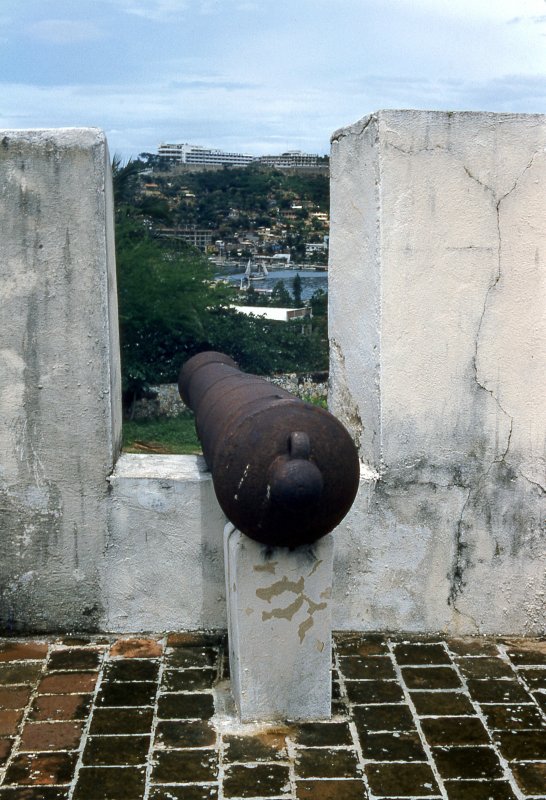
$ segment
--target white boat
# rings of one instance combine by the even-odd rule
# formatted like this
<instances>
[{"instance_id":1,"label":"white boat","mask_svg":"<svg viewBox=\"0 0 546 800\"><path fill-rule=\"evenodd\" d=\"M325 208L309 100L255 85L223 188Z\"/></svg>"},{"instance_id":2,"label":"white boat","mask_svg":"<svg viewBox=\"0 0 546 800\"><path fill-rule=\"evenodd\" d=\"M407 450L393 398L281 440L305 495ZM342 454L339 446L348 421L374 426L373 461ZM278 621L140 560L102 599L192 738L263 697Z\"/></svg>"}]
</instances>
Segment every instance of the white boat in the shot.
<instances>
[{"instance_id":1,"label":"white boat","mask_svg":"<svg viewBox=\"0 0 546 800\"><path fill-rule=\"evenodd\" d=\"M268 276L268 271L265 264L261 263L257 265L253 265L250 258L244 273L241 277L240 286L240 290L247 290L251 284L257 281L264 281Z\"/></svg>"},{"instance_id":2,"label":"white boat","mask_svg":"<svg viewBox=\"0 0 546 800\"><path fill-rule=\"evenodd\" d=\"M268 276L268 271L264 263L261 263L255 266L255 271L253 271L253 267L251 259L249 259L244 275L244 278L248 281L260 281L265 280Z\"/></svg>"}]
</instances>

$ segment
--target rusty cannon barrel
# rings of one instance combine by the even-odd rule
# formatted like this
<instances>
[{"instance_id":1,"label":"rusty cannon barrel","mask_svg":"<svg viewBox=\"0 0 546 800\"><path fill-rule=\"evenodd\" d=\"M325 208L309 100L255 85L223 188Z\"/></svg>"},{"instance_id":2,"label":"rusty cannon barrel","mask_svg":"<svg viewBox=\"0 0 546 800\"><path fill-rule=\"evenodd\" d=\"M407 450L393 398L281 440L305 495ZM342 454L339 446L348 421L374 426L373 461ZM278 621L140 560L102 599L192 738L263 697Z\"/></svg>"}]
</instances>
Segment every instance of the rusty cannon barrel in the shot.
<instances>
[{"instance_id":1,"label":"rusty cannon barrel","mask_svg":"<svg viewBox=\"0 0 546 800\"><path fill-rule=\"evenodd\" d=\"M356 495L359 479L359 462L356 447L343 425L328 412L303 401L262 378L241 372L230 357L218 352L203 352L187 360L180 373L179 390L183 401L195 412L197 430L219 503L229 520L241 531L256 541L272 546L295 547L313 542L330 532L346 515Z\"/></svg>"}]
</instances>

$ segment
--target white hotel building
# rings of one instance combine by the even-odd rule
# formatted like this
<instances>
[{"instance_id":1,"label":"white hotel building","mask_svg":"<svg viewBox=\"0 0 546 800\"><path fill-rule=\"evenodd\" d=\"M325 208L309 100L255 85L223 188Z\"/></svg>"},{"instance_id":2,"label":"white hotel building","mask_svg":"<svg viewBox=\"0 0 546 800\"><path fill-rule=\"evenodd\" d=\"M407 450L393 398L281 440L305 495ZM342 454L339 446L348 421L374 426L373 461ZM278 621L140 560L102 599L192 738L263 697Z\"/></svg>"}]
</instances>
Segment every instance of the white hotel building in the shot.
<instances>
[{"instance_id":1,"label":"white hotel building","mask_svg":"<svg viewBox=\"0 0 546 800\"><path fill-rule=\"evenodd\" d=\"M249 154L231 153L215 149L211 149L196 145L192 145L187 143L179 144L161 144L158 149L158 156L175 160L178 163L186 164L213 165L222 165L245 166L254 161L255 157Z\"/></svg>"},{"instance_id":2,"label":"white hotel building","mask_svg":"<svg viewBox=\"0 0 546 800\"><path fill-rule=\"evenodd\" d=\"M318 166L318 156L304 153L300 151L291 151L278 155L257 157L252 155L222 151L185 143L178 144L160 144L158 150L158 155L180 164L245 166L255 162L268 166L279 168L314 167Z\"/></svg>"}]
</instances>

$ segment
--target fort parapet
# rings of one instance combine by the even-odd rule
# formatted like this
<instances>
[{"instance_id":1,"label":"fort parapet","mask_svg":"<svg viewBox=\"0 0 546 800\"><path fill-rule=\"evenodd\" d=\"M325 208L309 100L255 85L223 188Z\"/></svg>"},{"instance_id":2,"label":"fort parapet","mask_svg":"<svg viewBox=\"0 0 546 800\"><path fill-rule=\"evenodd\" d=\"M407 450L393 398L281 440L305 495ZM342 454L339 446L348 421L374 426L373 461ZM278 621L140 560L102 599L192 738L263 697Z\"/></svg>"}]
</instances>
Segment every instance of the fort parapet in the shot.
<instances>
[{"instance_id":1,"label":"fort parapet","mask_svg":"<svg viewBox=\"0 0 546 800\"><path fill-rule=\"evenodd\" d=\"M333 627L344 629L473 633L542 633L544 624L546 556L540 516L544 508L544 294L546 251L546 118L542 116L388 111L373 115L333 135L331 165L332 198L330 267L331 409L354 432L362 463L360 489L355 505L335 533ZM103 630L129 631L226 627L222 537L224 522L204 462L196 456L119 455L121 416L111 189L107 143L99 130L2 131L0 133L2 259L0 266L0 627L6 631Z\"/></svg>"}]
</instances>

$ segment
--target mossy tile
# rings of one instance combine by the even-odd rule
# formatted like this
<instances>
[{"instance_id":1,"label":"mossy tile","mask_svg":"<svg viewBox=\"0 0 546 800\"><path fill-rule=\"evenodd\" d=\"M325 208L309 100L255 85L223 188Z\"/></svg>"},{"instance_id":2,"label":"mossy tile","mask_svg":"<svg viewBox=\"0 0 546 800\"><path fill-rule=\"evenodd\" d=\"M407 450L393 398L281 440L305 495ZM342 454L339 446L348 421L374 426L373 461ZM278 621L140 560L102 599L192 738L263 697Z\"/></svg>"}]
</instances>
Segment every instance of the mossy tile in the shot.
<instances>
[{"instance_id":1,"label":"mossy tile","mask_svg":"<svg viewBox=\"0 0 546 800\"><path fill-rule=\"evenodd\" d=\"M369 731L410 731L415 729L415 723L408 705L400 704L394 704L391 705L355 706L353 710L353 716L358 730Z\"/></svg>"},{"instance_id":2,"label":"mossy tile","mask_svg":"<svg viewBox=\"0 0 546 800\"><path fill-rule=\"evenodd\" d=\"M102 686L96 701L98 706L122 707L135 706L148 706L154 704L157 687L155 683L151 682L115 683L105 682Z\"/></svg>"},{"instance_id":3,"label":"mossy tile","mask_svg":"<svg viewBox=\"0 0 546 800\"><path fill-rule=\"evenodd\" d=\"M73 753L59 752L61 753L34 753L17 755L8 767L4 780L4 784L42 785L67 784L71 781L77 758L77 754Z\"/></svg>"},{"instance_id":4,"label":"mossy tile","mask_svg":"<svg viewBox=\"0 0 546 800\"><path fill-rule=\"evenodd\" d=\"M47 669L49 672L56 671L94 670L98 668L102 655L101 651L95 650L88 648L70 648L70 649L54 651L50 654L47 664Z\"/></svg>"},{"instance_id":5,"label":"mossy tile","mask_svg":"<svg viewBox=\"0 0 546 800\"><path fill-rule=\"evenodd\" d=\"M234 762L270 762L287 758L286 745L286 732L281 729L276 733L274 729L254 735L245 736L229 735L224 735L223 740L225 748L224 756L227 761Z\"/></svg>"},{"instance_id":6,"label":"mossy tile","mask_svg":"<svg viewBox=\"0 0 546 800\"><path fill-rule=\"evenodd\" d=\"M397 681L359 680L346 680L346 686L347 694L350 701L355 704L362 704L366 705L376 703L380 704L401 702L404 698L403 690Z\"/></svg>"},{"instance_id":7,"label":"mossy tile","mask_svg":"<svg viewBox=\"0 0 546 800\"><path fill-rule=\"evenodd\" d=\"M170 633L167 638L167 648L173 648L181 647L186 648L223 647L227 641L227 637L225 631L221 630L212 630L208 631L200 631L178 632Z\"/></svg>"},{"instance_id":8,"label":"mossy tile","mask_svg":"<svg viewBox=\"0 0 546 800\"><path fill-rule=\"evenodd\" d=\"M169 692L186 691L197 691L212 688L217 678L217 673L215 669L183 669L167 670L164 674L162 684L162 689Z\"/></svg>"},{"instance_id":9,"label":"mossy tile","mask_svg":"<svg viewBox=\"0 0 546 800\"><path fill-rule=\"evenodd\" d=\"M535 641L526 639L512 645L508 644L507 653L513 663L519 665L546 665L546 640L539 640Z\"/></svg>"},{"instance_id":10,"label":"mossy tile","mask_svg":"<svg viewBox=\"0 0 546 800\"><path fill-rule=\"evenodd\" d=\"M546 795L546 762L538 763L512 763L510 766L516 781L518 785L524 794L535 795Z\"/></svg>"},{"instance_id":11,"label":"mossy tile","mask_svg":"<svg viewBox=\"0 0 546 800\"><path fill-rule=\"evenodd\" d=\"M372 763L366 765L365 770L370 789L374 795L379 797L398 798L415 796L426 797L437 797L440 793L432 770L428 764L420 763L406 764Z\"/></svg>"},{"instance_id":12,"label":"mossy tile","mask_svg":"<svg viewBox=\"0 0 546 800\"><path fill-rule=\"evenodd\" d=\"M482 711L486 718L488 727L493 730L515 730L546 729L546 719L534 705L522 705L514 704L512 705L483 705Z\"/></svg>"},{"instance_id":13,"label":"mossy tile","mask_svg":"<svg viewBox=\"0 0 546 800\"><path fill-rule=\"evenodd\" d=\"M348 717L348 709L346 703L344 699L333 699L331 705L331 713L332 717Z\"/></svg>"},{"instance_id":14,"label":"mossy tile","mask_svg":"<svg viewBox=\"0 0 546 800\"><path fill-rule=\"evenodd\" d=\"M156 747L163 748L177 748L210 747L214 746L216 742L216 733L210 724L201 720L188 721L184 720L163 720L158 723L156 731Z\"/></svg>"},{"instance_id":15,"label":"mossy tile","mask_svg":"<svg viewBox=\"0 0 546 800\"><path fill-rule=\"evenodd\" d=\"M210 784L202 784L200 785L187 785L182 787L173 785L161 786L156 786L151 789L149 796L150 800L217 800L218 796L218 787Z\"/></svg>"},{"instance_id":16,"label":"mossy tile","mask_svg":"<svg viewBox=\"0 0 546 800\"><path fill-rule=\"evenodd\" d=\"M334 636L335 648L340 655L353 655L370 656L388 654L389 650L385 638L380 635L366 635L351 633L336 633Z\"/></svg>"},{"instance_id":17,"label":"mossy tile","mask_svg":"<svg viewBox=\"0 0 546 800\"><path fill-rule=\"evenodd\" d=\"M43 662L15 662L0 663L0 686L13 685L32 684L40 677L43 667Z\"/></svg>"},{"instance_id":18,"label":"mossy tile","mask_svg":"<svg viewBox=\"0 0 546 800\"><path fill-rule=\"evenodd\" d=\"M456 745L489 744L489 738L487 732L480 719L476 717L465 716L457 717L424 718L421 722L423 731L427 740L430 745Z\"/></svg>"},{"instance_id":19,"label":"mossy tile","mask_svg":"<svg viewBox=\"0 0 546 800\"><path fill-rule=\"evenodd\" d=\"M414 705L419 716L444 716L467 715L475 715L475 710L469 698L460 692L420 692L416 691L411 693L411 698Z\"/></svg>"},{"instance_id":20,"label":"mossy tile","mask_svg":"<svg viewBox=\"0 0 546 800\"><path fill-rule=\"evenodd\" d=\"M288 792L290 787L288 766L278 764L238 765L234 764L226 768L223 786L225 798L235 797L240 798L271 798L280 796Z\"/></svg>"},{"instance_id":21,"label":"mossy tile","mask_svg":"<svg viewBox=\"0 0 546 800\"><path fill-rule=\"evenodd\" d=\"M450 667L439 666L437 667L432 666L430 667L403 667L402 672L403 678L407 686L410 690L423 689L427 690L448 689L456 689L461 687L461 682L455 670Z\"/></svg>"},{"instance_id":22,"label":"mossy tile","mask_svg":"<svg viewBox=\"0 0 546 800\"><path fill-rule=\"evenodd\" d=\"M211 694L197 693L193 694L165 694L160 696L158 704L158 715L160 719L206 719L211 717L214 713L214 709L213 698Z\"/></svg>"},{"instance_id":23,"label":"mossy tile","mask_svg":"<svg viewBox=\"0 0 546 800\"><path fill-rule=\"evenodd\" d=\"M397 662L401 665L430 665L435 664L442 665L450 663L450 659L448 654L442 645L437 643L432 644L422 643L401 643L395 645L394 650Z\"/></svg>"},{"instance_id":24,"label":"mossy tile","mask_svg":"<svg viewBox=\"0 0 546 800\"><path fill-rule=\"evenodd\" d=\"M537 705L541 708L544 714L546 714L546 692L539 691L532 693L532 696Z\"/></svg>"},{"instance_id":25,"label":"mossy tile","mask_svg":"<svg viewBox=\"0 0 546 800\"><path fill-rule=\"evenodd\" d=\"M74 793L73 800L140 800L144 797L145 785L145 769L141 767L84 767L80 769Z\"/></svg>"},{"instance_id":26,"label":"mossy tile","mask_svg":"<svg viewBox=\"0 0 546 800\"><path fill-rule=\"evenodd\" d=\"M354 778L359 777L359 770L356 755L352 750L331 750L330 749L307 749L298 751L296 759L296 774L298 778L330 778L341 777Z\"/></svg>"},{"instance_id":27,"label":"mossy tile","mask_svg":"<svg viewBox=\"0 0 546 800\"><path fill-rule=\"evenodd\" d=\"M444 779L495 779L503 777L503 772L498 757L492 748L480 746L476 747L466 746L459 747L437 747L433 749L433 756L439 772Z\"/></svg>"},{"instance_id":28,"label":"mossy tile","mask_svg":"<svg viewBox=\"0 0 546 800\"><path fill-rule=\"evenodd\" d=\"M519 674L525 681L532 691L541 690L546 690L546 669L532 669L522 668L518 670Z\"/></svg>"},{"instance_id":29,"label":"mossy tile","mask_svg":"<svg viewBox=\"0 0 546 800\"><path fill-rule=\"evenodd\" d=\"M299 724L292 735L298 745L311 747L316 746L331 746L352 745L352 740L351 733L347 722L313 722Z\"/></svg>"},{"instance_id":30,"label":"mossy tile","mask_svg":"<svg viewBox=\"0 0 546 800\"><path fill-rule=\"evenodd\" d=\"M145 764L150 743L150 736L129 736L92 736L88 738L83 755L83 764L97 766L124 766Z\"/></svg>"},{"instance_id":31,"label":"mossy tile","mask_svg":"<svg viewBox=\"0 0 546 800\"><path fill-rule=\"evenodd\" d=\"M490 658L486 657L482 658L471 657L467 658L462 658L457 661L457 665L465 677L472 678L498 678L507 677L513 679L515 678L514 669L507 663L499 658Z\"/></svg>"},{"instance_id":32,"label":"mossy tile","mask_svg":"<svg viewBox=\"0 0 546 800\"><path fill-rule=\"evenodd\" d=\"M154 753L154 765L152 771L152 783L176 783L213 781L217 778L218 766L218 754L213 750L165 750Z\"/></svg>"},{"instance_id":33,"label":"mossy tile","mask_svg":"<svg viewBox=\"0 0 546 800\"><path fill-rule=\"evenodd\" d=\"M417 732L410 733L406 732L368 733L359 730L359 735L363 757L367 760L378 761L399 761L410 762L428 760Z\"/></svg>"},{"instance_id":34,"label":"mossy tile","mask_svg":"<svg viewBox=\"0 0 546 800\"><path fill-rule=\"evenodd\" d=\"M446 781L444 785L446 789L448 800L516 800L516 796L513 791L509 783L504 781L469 781Z\"/></svg>"},{"instance_id":35,"label":"mossy tile","mask_svg":"<svg viewBox=\"0 0 546 800\"><path fill-rule=\"evenodd\" d=\"M166 664L170 667L190 668L209 667L215 666L218 660L218 653L217 649L208 647L177 647L167 651L165 658Z\"/></svg>"},{"instance_id":36,"label":"mossy tile","mask_svg":"<svg viewBox=\"0 0 546 800\"><path fill-rule=\"evenodd\" d=\"M159 669L159 665L158 661L147 659L122 659L109 662L105 668L105 679L109 682L156 681L158 676Z\"/></svg>"},{"instance_id":37,"label":"mossy tile","mask_svg":"<svg viewBox=\"0 0 546 800\"><path fill-rule=\"evenodd\" d=\"M90 727L90 734L94 735L107 734L130 734L147 733L151 730L153 718L153 708L95 708Z\"/></svg>"},{"instance_id":38,"label":"mossy tile","mask_svg":"<svg viewBox=\"0 0 546 800\"><path fill-rule=\"evenodd\" d=\"M340 669L343 675L349 679L396 679L396 674L391 659L383 656L373 657L368 658L357 656L347 656L339 659Z\"/></svg>"},{"instance_id":39,"label":"mossy tile","mask_svg":"<svg viewBox=\"0 0 546 800\"><path fill-rule=\"evenodd\" d=\"M297 800L366 800L367 796L366 790L362 780L347 780L339 781L327 779L315 780L298 781L296 784L296 796Z\"/></svg>"},{"instance_id":40,"label":"mossy tile","mask_svg":"<svg viewBox=\"0 0 546 800\"><path fill-rule=\"evenodd\" d=\"M449 637L446 641L449 650L456 655L461 656L490 656L494 657L499 655L498 647L495 640L482 638L470 637Z\"/></svg>"},{"instance_id":41,"label":"mossy tile","mask_svg":"<svg viewBox=\"0 0 546 800\"><path fill-rule=\"evenodd\" d=\"M479 703L528 703L533 701L530 695L524 690L520 684L515 681L498 679L499 680L488 680L468 679L467 684L471 697Z\"/></svg>"},{"instance_id":42,"label":"mossy tile","mask_svg":"<svg viewBox=\"0 0 546 800\"><path fill-rule=\"evenodd\" d=\"M499 731L495 733L495 738L502 754L508 761L521 761L542 760L546 761L546 736L544 732L539 730L531 731L518 730L520 731Z\"/></svg>"}]
</instances>

